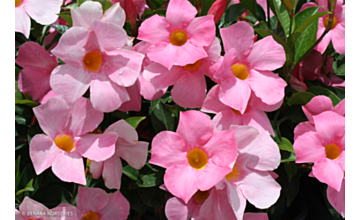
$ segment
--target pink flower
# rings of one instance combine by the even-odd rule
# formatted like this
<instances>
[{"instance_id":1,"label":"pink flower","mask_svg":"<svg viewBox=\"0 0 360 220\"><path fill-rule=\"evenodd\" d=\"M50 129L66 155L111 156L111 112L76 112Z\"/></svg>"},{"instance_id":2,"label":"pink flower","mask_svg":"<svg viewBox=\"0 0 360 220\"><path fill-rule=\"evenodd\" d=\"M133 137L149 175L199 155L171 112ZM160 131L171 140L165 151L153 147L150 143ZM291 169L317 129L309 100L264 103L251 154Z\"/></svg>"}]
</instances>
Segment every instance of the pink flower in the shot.
<instances>
[{"instance_id":1,"label":"pink flower","mask_svg":"<svg viewBox=\"0 0 360 220\"><path fill-rule=\"evenodd\" d=\"M171 91L172 99L179 105L186 108L197 108L201 107L205 99L207 90L205 76L207 74L211 79L219 66L217 63L220 58L221 47L218 39L216 38L209 47L204 47L204 49L208 55L206 58L200 59L193 63L183 66L173 66L169 71L163 66L157 63L152 63L145 69L143 74L145 79L151 82L156 90L160 90L169 86L174 85Z\"/></svg>"},{"instance_id":2,"label":"pink flower","mask_svg":"<svg viewBox=\"0 0 360 220\"><path fill-rule=\"evenodd\" d=\"M207 14L210 15L214 15L214 22L217 23L221 18L225 11L228 1L226 0L216 0L211 6Z\"/></svg>"},{"instance_id":3,"label":"pink flower","mask_svg":"<svg viewBox=\"0 0 360 220\"><path fill-rule=\"evenodd\" d=\"M132 0L133 3L135 7L136 11L136 13L139 15L140 19L145 10L145 8L149 8L148 7L146 3L146 0ZM114 4L118 2L119 2L120 6L123 8L125 8L126 4L125 3L126 0L109 0Z\"/></svg>"},{"instance_id":4,"label":"pink flower","mask_svg":"<svg viewBox=\"0 0 360 220\"><path fill-rule=\"evenodd\" d=\"M214 85L208 93L201 109L202 112L212 113L216 114L213 120L215 130L229 130L232 125L248 125L252 126L256 128L260 131L268 131L271 135L275 136L274 132L268 117L265 112L259 110L252 106L252 104L248 104L246 110L242 115L238 110L235 110L228 106L222 103L219 99L219 92L220 88L219 85Z\"/></svg>"},{"instance_id":5,"label":"pink flower","mask_svg":"<svg viewBox=\"0 0 360 220\"><path fill-rule=\"evenodd\" d=\"M173 65L177 65L184 66L188 64L192 64L201 59L207 57L207 55L203 47L208 46L212 43L215 37L215 25L213 20L213 16L206 16L195 18L197 11L195 7L187 0L170 0L166 13L166 18L156 15L153 16L142 23L139 29L138 39L149 42L155 45L149 48L148 56L151 60L161 64L170 70Z\"/></svg>"},{"instance_id":6,"label":"pink flower","mask_svg":"<svg viewBox=\"0 0 360 220\"><path fill-rule=\"evenodd\" d=\"M81 218L78 219L106 219L126 220L129 214L130 210L130 204L122 194L118 191L108 194L102 189L98 188L91 188L79 186L78 191L78 196L76 205L77 207L77 216Z\"/></svg>"},{"instance_id":7,"label":"pink flower","mask_svg":"<svg viewBox=\"0 0 360 220\"><path fill-rule=\"evenodd\" d=\"M225 50L225 54L223 62L214 77L220 79L220 86L219 97L220 101L234 109L244 113L251 97L254 102L254 106L258 109L265 111L273 111L281 106L284 96L284 89L287 84L283 79L271 71L281 67L286 62L285 53L283 47L277 43L271 36L262 39L254 43L254 38L253 29L250 24L241 21L226 28L220 29L220 33L222 37Z\"/></svg>"},{"instance_id":8,"label":"pink flower","mask_svg":"<svg viewBox=\"0 0 360 220\"><path fill-rule=\"evenodd\" d=\"M256 207L262 209L268 208L276 202L280 195L281 187L274 179L274 176L278 176L271 171L275 169L279 166L281 157L277 144L273 141L268 132L259 132L257 129L250 126L244 126L232 125L230 130L234 130L238 149L238 155L231 173L227 174L223 181L215 187L220 188L228 187L228 196L230 200L230 203L238 219L241 219L245 209L247 200Z\"/></svg>"},{"instance_id":9,"label":"pink flower","mask_svg":"<svg viewBox=\"0 0 360 220\"><path fill-rule=\"evenodd\" d=\"M48 0L44 1L32 0L15 0L15 31L20 32L24 34L26 38L29 38L31 25L30 18L34 19L37 23L39 23L43 25L47 25L55 22L58 17L58 13L60 12L61 6L63 2L62 0Z\"/></svg>"},{"instance_id":10,"label":"pink flower","mask_svg":"<svg viewBox=\"0 0 360 220\"><path fill-rule=\"evenodd\" d=\"M37 43L29 41L22 44L18 52L18 56L15 61L15 63L23 67L23 68L19 74L18 83L19 88L21 92L31 95L33 100L38 100L42 98L47 93L51 90L49 81L52 70L57 66L57 57L53 56Z\"/></svg>"},{"instance_id":11,"label":"pink flower","mask_svg":"<svg viewBox=\"0 0 360 220\"><path fill-rule=\"evenodd\" d=\"M99 178L101 174L104 179L105 186L110 189L120 189L121 181L122 169L122 165L121 161L119 157L123 158L128 164L136 169L141 169L145 164L147 159L148 151L148 147L149 143L141 141L138 141L138 135L135 129L124 120L121 120L109 126L103 134L116 134L118 137L116 141L116 145L115 154L107 160L98 162L92 161L90 165L90 171L95 179Z\"/></svg>"},{"instance_id":12,"label":"pink flower","mask_svg":"<svg viewBox=\"0 0 360 220\"><path fill-rule=\"evenodd\" d=\"M343 218L345 218L345 176L342 181L340 191L338 191L329 186L328 185L327 192L327 197L330 204L340 213Z\"/></svg>"},{"instance_id":13,"label":"pink flower","mask_svg":"<svg viewBox=\"0 0 360 220\"><path fill-rule=\"evenodd\" d=\"M305 124L297 125L301 128L296 127L294 132L296 135L294 139L294 145L293 145L296 155L296 163L314 163L311 174L321 182L326 183L337 191L340 191L345 169L345 117L338 114L332 111L325 111L317 115L313 113L311 117L313 121ZM326 107L324 105L317 107L320 109Z\"/></svg>"},{"instance_id":14,"label":"pink flower","mask_svg":"<svg viewBox=\"0 0 360 220\"><path fill-rule=\"evenodd\" d=\"M210 189L228 174L232 169L228 166L235 160L236 154L236 144L234 135L234 131L214 131L214 127L208 115L197 111L187 111L185 112L180 112L180 121L176 132L166 131L161 132L154 137L152 144L152 149L150 163L166 168L164 179L164 183L167 189L174 195L180 198L187 204L190 199L198 190L205 191Z\"/></svg>"},{"instance_id":15,"label":"pink flower","mask_svg":"<svg viewBox=\"0 0 360 220\"><path fill-rule=\"evenodd\" d=\"M336 52L341 54L345 54L345 5L343 5L343 0L337 0L335 9L333 22L330 30L324 37L316 47L314 48L322 54L323 54L331 41ZM301 9L302 10L309 7L321 7L318 12L328 11L328 0L318 0L318 4L310 2L303 5ZM319 18L318 25L317 40L324 32L328 23L329 15L324 16Z\"/></svg>"},{"instance_id":16,"label":"pink flower","mask_svg":"<svg viewBox=\"0 0 360 220\"><path fill-rule=\"evenodd\" d=\"M30 198L26 196L20 205L18 210L15 209L15 220L37 219L41 220L45 220L49 219L50 220L55 219L51 217L49 218L45 217L42 213L48 213L50 210L42 204L38 202L33 200Z\"/></svg>"},{"instance_id":17,"label":"pink flower","mask_svg":"<svg viewBox=\"0 0 360 220\"><path fill-rule=\"evenodd\" d=\"M127 44L128 39L124 29L109 20L120 19L120 17L113 17L104 15L100 21L92 17L96 13L94 7L91 7L91 11L87 11L88 17L81 17L84 21L79 22L83 26L71 28L63 34L56 48L51 51L66 63L54 69L50 78L50 83L51 87L57 95L61 97L69 104L73 103L86 92L90 86L90 99L95 109L104 112L110 112L119 108L122 103L130 100L126 87L132 86L136 81L140 71L142 62L144 55L129 50L123 49ZM83 27L90 21L90 30ZM88 6L87 1L82 5Z\"/></svg>"},{"instance_id":18,"label":"pink flower","mask_svg":"<svg viewBox=\"0 0 360 220\"><path fill-rule=\"evenodd\" d=\"M55 97L50 99L45 103L33 109L40 126L46 135L42 134L37 134L31 139L30 146L30 157L35 169L36 174L39 174L51 166L53 173L63 181L68 182L73 182L85 185L86 183L82 156L95 161L102 161L111 157L115 151L115 142L118 136L114 134L86 134L98 126L103 119L103 114L93 108L89 100L85 98L79 98L74 104L69 107L65 101L59 97Z\"/></svg>"}]
</instances>

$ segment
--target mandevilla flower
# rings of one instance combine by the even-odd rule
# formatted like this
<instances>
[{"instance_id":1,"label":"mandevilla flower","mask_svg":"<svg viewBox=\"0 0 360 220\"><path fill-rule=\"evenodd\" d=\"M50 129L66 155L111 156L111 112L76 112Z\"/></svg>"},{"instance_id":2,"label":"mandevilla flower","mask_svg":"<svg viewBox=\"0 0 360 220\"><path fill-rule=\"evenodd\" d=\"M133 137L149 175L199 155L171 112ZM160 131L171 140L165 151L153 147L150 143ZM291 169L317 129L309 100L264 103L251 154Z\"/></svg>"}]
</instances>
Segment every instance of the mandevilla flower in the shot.
<instances>
[{"instance_id":1,"label":"mandevilla flower","mask_svg":"<svg viewBox=\"0 0 360 220\"><path fill-rule=\"evenodd\" d=\"M159 63L170 70L173 65L177 65L184 66L188 64L192 64L201 59L208 56L203 47L208 46L212 43L215 37L215 25L213 20L213 16L206 16L195 18L197 11L195 7L187 0L170 0L166 13L166 18L156 15L153 16L143 22L139 28L138 39L152 43L154 45L149 48L148 57L153 61Z\"/></svg>"},{"instance_id":2,"label":"mandevilla flower","mask_svg":"<svg viewBox=\"0 0 360 220\"><path fill-rule=\"evenodd\" d=\"M341 54L345 54L345 5L343 5L344 0L337 0L335 8L333 22L330 30L315 48L313 48L323 54L331 41L336 52ZM320 7L319 12L328 11L328 0L318 0L318 4L311 2L304 4L301 9L302 10L309 7ZM328 24L329 20L329 14L319 18L318 23L317 40L323 34Z\"/></svg>"},{"instance_id":3,"label":"mandevilla flower","mask_svg":"<svg viewBox=\"0 0 360 220\"><path fill-rule=\"evenodd\" d=\"M152 149L150 163L166 168L164 179L164 183L169 192L180 198L187 204L190 199L198 190L205 191L210 189L228 174L231 172L230 164L235 160L237 147L235 138L234 131L214 131L214 127L209 116L198 111L187 111L185 112L180 112L180 120L176 132L166 131L161 132L155 136L152 142Z\"/></svg>"},{"instance_id":4,"label":"mandevilla flower","mask_svg":"<svg viewBox=\"0 0 360 220\"><path fill-rule=\"evenodd\" d=\"M23 67L18 77L18 85L21 92L31 95L33 100L38 100L43 98L51 89L49 81L51 73L58 63L57 58L53 56L42 47L38 44L34 42L29 41L22 44L18 52L18 56L15 61L19 65Z\"/></svg>"},{"instance_id":5,"label":"mandevilla flower","mask_svg":"<svg viewBox=\"0 0 360 220\"><path fill-rule=\"evenodd\" d=\"M68 182L73 182L85 185L86 181L84 171L83 157L98 161L102 161L107 159L113 155L115 151L115 142L117 138L117 134L86 134L98 126L103 119L103 114L93 108L89 100L85 98L79 98L75 103L70 106L62 99L58 97L53 97L43 104L33 109L40 126L46 135L42 134L37 134L31 139L30 146L30 157L35 169L36 174L39 174L51 166L53 173L63 181Z\"/></svg>"},{"instance_id":6,"label":"mandevilla flower","mask_svg":"<svg viewBox=\"0 0 360 220\"><path fill-rule=\"evenodd\" d=\"M98 10L90 4L91 11L80 11L89 16L81 18L90 24L90 29L75 26L71 28L62 35L56 48L51 52L64 61L65 65L61 65L54 69L50 78L50 83L51 87L57 95L61 97L69 104L71 104L84 94L90 86L90 99L95 109L104 112L110 112L119 108L122 103L130 100L126 87L132 86L136 81L140 71L142 62L144 55L123 48L127 43L128 39L125 30L120 26L108 20L121 19L114 15L119 14L114 5L114 13L106 14L99 20L91 16ZM87 6L86 2L82 4Z\"/></svg>"},{"instance_id":7,"label":"mandevilla flower","mask_svg":"<svg viewBox=\"0 0 360 220\"><path fill-rule=\"evenodd\" d=\"M95 179L99 178L101 174L104 179L105 185L107 188L114 189L120 189L121 182L122 168L122 164L119 156L129 163L128 164L136 169L141 169L145 165L148 153L148 147L149 143L141 141L138 141L138 135L135 129L129 124L125 120L121 120L111 125L105 130L104 134L111 134L113 133L117 135L115 154L107 160L99 162L92 161L90 165L90 171Z\"/></svg>"},{"instance_id":8,"label":"mandevilla flower","mask_svg":"<svg viewBox=\"0 0 360 220\"><path fill-rule=\"evenodd\" d=\"M20 32L24 34L26 38L29 38L30 32L31 22L30 17L38 23L44 25L48 25L56 21L57 18L60 11L63 0L48 0L44 1L34 0L15 0L15 31Z\"/></svg>"},{"instance_id":9,"label":"mandevilla flower","mask_svg":"<svg viewBox=\"0 0 360 220\"><path fill-rule=\"evenodd\" d=\"M264 112L259 110L254 107L249 103L244 113L242 114L237 110L231 108L223 103L219 99L219 85L214 85L208 93L201 109L201 111L216 114L213 120L215 130L229 130L232 125L248 125L252 126L256 128L260 131L268 131L271 135L275 136L274 132L268 117Z\"/></svg>"},{"instance_id":10,"label":"mandevilla flower","mask_svg":"<svg viewBox=\"0 0 360 220\"><path fill-rule=\"evenodd\" d=\"M344 177L342 182L340 191L338 191L329 186L328 185L327 192L327 197L329 202L335 209L335 210L339 212L344 219L345 217L345 177Z\"/></svg>"},{"instance_id":11,"label":"mandevilla flower","mask_svg":"<svg viewBox=\"0 0 360 220\"><path fill-rule=\"evenodd\" d=\"M253 29L249 23L240 21L226 28L220 29L220 33L222 38L225 50L225 55L222 64L214 76L220 80L220 86L219 97L220 101L234 109L244 113L251 97L256 108L265 111L273 111L281 106L284 96L284 89L287 84L284 80L277 75L270 71L282 67L286 59L283 47L274 40L271 35L254 43L254 36Z\"/></svg>"}]
</instances>

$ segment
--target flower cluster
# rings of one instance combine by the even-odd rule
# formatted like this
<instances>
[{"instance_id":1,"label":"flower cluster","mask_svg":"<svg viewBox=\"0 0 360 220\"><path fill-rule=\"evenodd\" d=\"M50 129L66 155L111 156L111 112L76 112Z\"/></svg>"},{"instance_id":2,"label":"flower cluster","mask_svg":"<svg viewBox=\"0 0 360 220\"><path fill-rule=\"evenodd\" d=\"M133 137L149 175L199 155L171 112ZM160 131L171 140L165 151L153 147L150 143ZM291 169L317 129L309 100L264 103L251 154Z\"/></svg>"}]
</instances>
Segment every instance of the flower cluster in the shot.
<instances>
[{"instance_id":1,"label":"flower cluster","mask_svg":"<svg viewBox=\"0 0 360 220\"><path fill-rule=\"evenodd\" d=\"M307 80L329 87L345 88L344 77L336 75L337 69L332 65L341 59L325 52L330 42L337 53L344 54L345 6L338 0L333 13L328 13L314 22L318 28L315 39L320 39L309 56L297 62L293 59L289 44L300 36L287 36L288 29L283 28L286 42L268 28L263 30L264 21L251 23L251 19L268 18L278 15L279 10L271 11L265 0L251 6L249 2L216 0L204 16L197 2L197 8L189 0L168 0L159 11L150 12L154 6L146 0L63 1L59 0L15 0L15 28L17 39L28 39L23 42L17 41L16 69L20 70L16 78L17 105L31 106L31 119L16 122L34 129L28 133L29 145L27 154L36 176L54 175L60 181L75 186L71 199L47 207L41 203L41 196L18 190L20 180L16 180L17 208L15 212L16 219L110 219L135 219L145 212L137 199L149 204L151 199L141 197L142 192L133 189L159 188L168 198L154 210L157 214L164 213L169 220L268 220L268 213L264 212L278 202L284 186L278 178L286 160L280 150L286 137L293 137L294 145L285 149L294 156L293 163L314 163L306 172L328 186L327 191L328 202L344 217L345 209L345 102L329 91L324 93L333 95L331 99L310 89ZM292 129L290 135L281 136L281 123L291 118L290 110L301 106L308 121L289 125ZM224 24L230 16L222 14L239 6L250 10L242 11L232 23ZM319 4L307 3L302 5L301 12L313 6L321 6L320 13L331 9L326 0L319 0ZM31 22L44 26L41 37L36 37L31 28ZM308 30L296 22L297 29ZM337 106L333 106L334 99L339 99ZM158 14L166 8L164 16ZM295 42L295 52L299 53Z\"/></svg>"}]
</instances>

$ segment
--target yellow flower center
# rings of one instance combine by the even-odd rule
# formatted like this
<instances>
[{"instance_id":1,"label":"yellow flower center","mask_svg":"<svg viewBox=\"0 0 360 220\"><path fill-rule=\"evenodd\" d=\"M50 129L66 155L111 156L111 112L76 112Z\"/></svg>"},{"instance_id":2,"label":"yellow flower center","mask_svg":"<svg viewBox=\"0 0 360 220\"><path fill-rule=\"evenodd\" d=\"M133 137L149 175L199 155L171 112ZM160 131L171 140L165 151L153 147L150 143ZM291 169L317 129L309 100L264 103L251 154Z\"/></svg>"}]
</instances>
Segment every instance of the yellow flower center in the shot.
<instances>
[{"instance_id":1,"label":"yellow flower center","mask_svg":"<svg viewBox=\"0 0 360 220\"><path fill-rule=\"evenodd\" d=\"M71 136L64 134L63 135L56 137L54 143L55 141L56 146L60 148L62 150L68 152L72 152L74 150L75 146L74 147L74 142Z\"/></svg>"},{"instance_id":2,"label":"yellow flower center","mask_svg":"<svg viewBox=\"0 0 360 220\"><path fill-rule=\"evenodd\" d=\"M99 220L99 217L97 213L95 212L90 211L88 212L87 213L83 215L82 220Z\"/></svg>"},{"instance_id":3,"label":"yellow flower center","mask_svg":"<svg viewBox=\"0 0 360 220\"><path fill-rule=\"evenodd\" d=\"M325 149L326 157L332 160L334 160L338 158L340 156L341 152L339 147L335 144L329 144L325 146Z\"/></svg>"},{"instance_id":4,"label":"yellow flower center","mask_svg":"<svg viewBox=\"0 0 360 220\"><path fill-rule=\"evenodd\" d=\"M240 175L240 169L236 166L236 162L233 168L231 173L230 171L230 173L226 175L226 180L230 182L231 182L237 179Z\"/></svg>"},{"instance_id":5,"label":"yellow flower center","mask_svg":"<svg viewBox=\"0 0 360 220\"><path fill-rule=\"evenodd\" d=\"M330 30L331 30L335 28L337 24L338 23L336 18L334 17L333 16L333 20ZM330 17L326 17L323 22L324 22L324 27L326 28L328 24L329 18Z\"/></svg>"},{"instance_id":6,"label":"yellow flower center","mask_svg":"<svg viewBox=\"0 0 360 220\"><path fill-rule=\"evenodd\" d=\"M197 70L200 66L201 64L201 60L200 60L196 61L196 62L192 64L188 64L184 66L184 69L191 71Z\"/></svg>"},{"instance_id":7,"label":"yellow flower center","mask_svg":"<svg viewBox=\"0 0 360 220\"><path fill-rule=\"evenodd\" d=\"M21 5L22 4L22 0L15 0L15 7L17 7Z\"/></svg>"},{"instance_id":8,"label":"yellow flower center","mask_svg":"<svg viewBox=\"0 0 360 220\"><path fill-rule=\"evenodd\" d=\"M170 41L173 45L177 46L181 46L185 44L187 41L187 35L184 31L180 30L175 30L170 36Z\"/></svg>"},{"instance_id":9,"label":"yellow flower center","mask_svg":"<svg viewBox=\"0 0 360 220\"><path fill-rule=\"evenodd\" d=\"M102 57L100 53L97 51L93 51L88 53L83 57L83 63L86 69L90 71L95 72L99 70L101 66L102 61Z\"/></svg>"},{"instance_id":10,"label":"yellow flower center","mask_svg":"<svg viewBox=\"0 0 360 220\"><path fill-rule=\"evenodd\" d=\"M194 195L194 198L196 202L201 203L205 202L206 198L207 199L209 195L208 191L202 191L198 190Z\"/></svg>"},{"instance_id":11,"label":"yellow flower center","mask_svg":"<svg viewBox=\"0 0 360 220\"><path fill-rule=\"evenodd\" d=\"M249 74L248 70L247 69L246 65L237 63L233 65L232 64L232 68L231 66L234 76L242 80L246 80L248 78Z\"/></svg>"},{"instance_id":12,"label":"yellow flower center","mask_svg":"<svg viewBox=\"0 0 360 220\"><path fill-rule=\"evenodd\" d=\"M206 167L207 161L208 163L208 158L206 153L202 150L198 148L193 148L195 149L190 150L187 155L187 158L190 166L198 170L200 170Z\"/></svg>"}]
</instances>

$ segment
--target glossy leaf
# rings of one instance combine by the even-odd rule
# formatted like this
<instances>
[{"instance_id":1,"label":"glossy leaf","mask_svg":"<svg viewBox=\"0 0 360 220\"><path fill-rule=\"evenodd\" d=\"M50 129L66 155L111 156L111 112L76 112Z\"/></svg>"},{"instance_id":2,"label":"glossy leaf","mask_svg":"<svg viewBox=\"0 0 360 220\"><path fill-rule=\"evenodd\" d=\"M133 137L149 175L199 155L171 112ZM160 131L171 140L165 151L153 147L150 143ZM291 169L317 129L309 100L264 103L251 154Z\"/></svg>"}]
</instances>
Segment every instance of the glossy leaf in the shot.
<instances>
[{"instance_id":1,"label":"glossy leaf","mask_svg":"<svg viewBox=\"0 0 360 220\"><path fill-rule=\"evenodd\" d=\"M283 143L278 143L278 145L281 150L284 150L294 153L296 152L294 151L292 143L286 138L284 137L281 138L282 142Z\"/></svg>"},{"instance_id":2,"label":"glossy leaf","mask_svg":"<svg viewBox=\"0 0 360 220\"><path fill-rule=\"evenodd\" d=\"M145 116L143 117L131 117L124 120L129 124L135 129L136 129L140 122L144 120L146 118Z\"/></svg>"},{"instance_id":3,"label":"glossy leaf","mask_svg":"<svg viewBox=\"0 0 360 220\"><path fill-rule=\"evenodd\" d=\"M241 3L254 15L256 19L260 21L265 20L266 20L265 15L265 13L261 6L256 3L256 1L250 0L242 0Z\"/></svg>"},{"instance_id":4,"label":"glossy leaf","mask_svg":"<svg viewBox=\"0 0 360 220\"><path fill-rule=\"evenodd\" d=\"M151 114L151 118L155 131L158 132L165 130L174 131L175 129L175 116L171 110L164 105L161 101L162 100L154 100L156 101L151 101L150 109L149 113Z\"/></svg>"},{"instance_id":5,"label":"glossy leaf","mask_svg":"<svg viewBox=\"0 0 360 220\"><path fill-rule=\"evenodd\" d=\"M290 36L289 35L290 22L290 18L287 11L281 1L282 0L273 0L275 10L279 20L282 26L286 37Z\"/></svg>"},{"instance_id":6,"label":"glossy leaf","mask_svg":"<svg viewBox=\"0 0 360 220\"><path fill-rule=\"evenodd\" d=\"M304 105L308 103L315 95L309 92L298 92L294 94L288 99L288 105Z\"/></svg>"}]
</instances>

